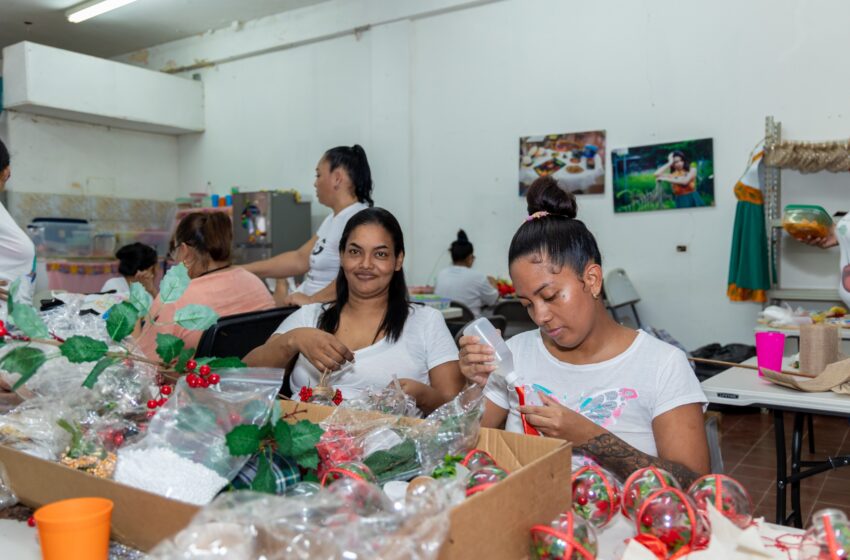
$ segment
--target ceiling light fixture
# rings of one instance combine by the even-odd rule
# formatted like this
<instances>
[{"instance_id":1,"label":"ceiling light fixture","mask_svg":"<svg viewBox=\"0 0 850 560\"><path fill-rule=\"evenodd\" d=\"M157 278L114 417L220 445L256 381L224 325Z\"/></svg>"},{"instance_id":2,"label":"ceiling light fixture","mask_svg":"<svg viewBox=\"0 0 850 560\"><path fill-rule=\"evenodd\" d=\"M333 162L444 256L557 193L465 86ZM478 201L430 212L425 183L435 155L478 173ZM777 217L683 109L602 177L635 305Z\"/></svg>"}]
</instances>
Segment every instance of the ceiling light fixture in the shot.
<instances>
[{"instance_id":1,"label":"ceiling light fixture","mask_svg":"<svg viewBox=\"0 0 850 560\"><path fill-rule=\"evenodd\" d=\"M90 0L77 5L65 12L68 21L74 23L78 23L103 14L136 1L137 0Z\"/></svg>"}]
</instances>

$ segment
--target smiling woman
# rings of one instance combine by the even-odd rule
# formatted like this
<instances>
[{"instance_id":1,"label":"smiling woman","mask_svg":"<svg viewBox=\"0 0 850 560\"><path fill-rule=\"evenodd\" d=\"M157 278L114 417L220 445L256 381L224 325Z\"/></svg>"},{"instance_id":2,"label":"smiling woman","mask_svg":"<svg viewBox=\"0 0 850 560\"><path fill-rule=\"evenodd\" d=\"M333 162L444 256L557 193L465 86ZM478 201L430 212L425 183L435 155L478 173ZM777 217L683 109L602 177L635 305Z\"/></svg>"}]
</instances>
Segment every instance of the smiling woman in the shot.
<instances>
[{"instance_id":1,"label":"smiling woman","mask_svg":"<svg viewBox=\"0 0 850 560\"><path fill-rule=\"evenodd\" d=\"M404 241L400 225L392 214L380 207L361 210L349 220L342 234L339 246L341 267L336 279L336 299L333 303L306 305L286 319L266 344L250 353L244 360L250 366L290 367L290 387L294 394L306 386L316 386L323 372L332 372L330 383L341 391L344 399L355 397L368 388L380 389L392 382L394 375L398 376L403 390L415 399L420 409L429 412L455 396L464 385L458 366L457 349L441 314L436 310L409 303L403 269Z\"/></svg>"},{"instance_id":2,"label":"smiling woman","mask_svg":"<svg viewBox=\"0 0 850 560\"><path fill-rule=\"evenodd\" d=\"M684 486L708 471L708 451L703 424L702 405L706 400L683 352L643 332L631 330L616 323L608 314L602 300L602 259L594 237L582 222L576 219L577 208L574 196L561 190L552 178L540 178L530 188L527 194L529 216L514 235L509 252L510 272L517 296L540 329L520 334L507 341L526 401L519 403L519 393L505 384L504 378L489 375L495 368L490 364L493 350L473 337L461 337L461 371L470 379L485 384L486 408L482 426L503 427L511 431L522 431L526 423L543 435L569 440L576 445L575 449L624 478L640 467L654 465L670 470Z\"/></svg>"}]
</instances>

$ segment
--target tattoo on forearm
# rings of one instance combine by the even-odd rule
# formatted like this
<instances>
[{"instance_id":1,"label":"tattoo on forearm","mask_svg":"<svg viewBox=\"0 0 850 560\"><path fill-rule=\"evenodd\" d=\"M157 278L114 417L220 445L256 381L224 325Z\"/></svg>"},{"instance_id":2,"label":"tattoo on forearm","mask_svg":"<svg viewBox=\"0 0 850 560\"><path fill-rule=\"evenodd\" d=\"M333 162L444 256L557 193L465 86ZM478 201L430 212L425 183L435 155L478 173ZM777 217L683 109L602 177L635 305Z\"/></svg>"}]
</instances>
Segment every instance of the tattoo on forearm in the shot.
<instances>
[{"instance_id":1,"label":"tattoo on forearm","mask_svg":"<svg viewBox=\"0 0 850 560\"><path fill-rule=\"evenodd\" d=\"M626 480L634 471L647 466L655 466L668 471L677 479L683 488L687 489L700 475L679 464L674 462L653 457L636 449L611 433L605 433L591 439L584 444L576 446L576 450L590 457L622 480Z\"/></svg>"}]
</instances>

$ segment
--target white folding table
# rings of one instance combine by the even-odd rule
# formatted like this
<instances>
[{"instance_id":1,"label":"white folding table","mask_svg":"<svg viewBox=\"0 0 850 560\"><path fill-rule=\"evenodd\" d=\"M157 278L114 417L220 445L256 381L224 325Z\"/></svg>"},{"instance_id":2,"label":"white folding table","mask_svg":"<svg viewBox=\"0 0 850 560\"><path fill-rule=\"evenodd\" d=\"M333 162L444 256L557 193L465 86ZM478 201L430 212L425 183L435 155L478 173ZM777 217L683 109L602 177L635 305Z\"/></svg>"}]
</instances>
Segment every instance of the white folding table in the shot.
<instances>
[{"instance_id":1,"label":"white folding table","mask_svg":"<svg viewBox=\"0 0 850 560\"><path fill-rule=\"evenodd\" d=\"M795 390L774 384L760 377L756 371L737 367L728 369L704 381L702 387L710 403L738 406L757 406L770 409L774 417L777 479L776 484L776 523L784 525L793 522L796 527L802 527L802 509L800 503L800 482L804 479L840 467L850 465L850 456L829 457L821 461L801 461L804 418L806 414L822 414L850 417L850 396L829 392L809 393ZM791 448L791 467L789 472L786 466L786 453L784 411L794 412L794 418ZM786 517L786 489L791 488L791 512ZM756 358L752 358L744 364L756 365ZM789 367L786 359L783 368Z\"/></svg>"}]
</instances>

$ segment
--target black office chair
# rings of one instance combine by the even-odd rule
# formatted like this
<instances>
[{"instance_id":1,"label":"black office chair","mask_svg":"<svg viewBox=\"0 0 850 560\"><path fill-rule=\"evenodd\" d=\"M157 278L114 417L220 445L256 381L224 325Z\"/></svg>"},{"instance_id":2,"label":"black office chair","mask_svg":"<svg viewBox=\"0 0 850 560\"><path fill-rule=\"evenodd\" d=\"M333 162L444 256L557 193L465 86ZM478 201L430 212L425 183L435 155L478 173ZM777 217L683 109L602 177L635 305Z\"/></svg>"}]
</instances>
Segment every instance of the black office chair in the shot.
<instances>
[{"instance_id":1,"label":"black office chair","mask_svg":"<svg viewBox=\"0 0 850 560\"><path fill-rule=\"evenodd\" d=\"M199 342L196 353L196 357L237 357L241 359L251 351L265 343L283 321L287 317L299 308L295 307L283 307L267 310L243 313L219 318L218 322L204 332Z\"/></svg>"},{"instance_id":2,"label":"black office chair","mask_svg":"<svg viewBox=\"0 0 850 560\"><path fill-rule=\"evenodd\" d=\"M538 329L537 325L533 322L525 309L519 301L513 300L498 302L493 309L493 315L499 315L505 318L507 322L506 326L503 330L503 338L507 339L517 334L528 331Z\"/></svg>"},{"instance_id":3,"label":"black office chair","mask_svg":"<svg viewBox=\"0 0 850 560\"><path fill-rule=\"evenodd\" d=\"M447 319L446 323L452 336L454 336L471 321L475 318L473 312L463 303L456 301L450 301L450 308L457 308L461 309L462 314L460 318Z\"/></svg>"}]
</instances>

